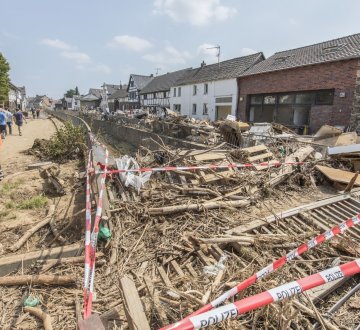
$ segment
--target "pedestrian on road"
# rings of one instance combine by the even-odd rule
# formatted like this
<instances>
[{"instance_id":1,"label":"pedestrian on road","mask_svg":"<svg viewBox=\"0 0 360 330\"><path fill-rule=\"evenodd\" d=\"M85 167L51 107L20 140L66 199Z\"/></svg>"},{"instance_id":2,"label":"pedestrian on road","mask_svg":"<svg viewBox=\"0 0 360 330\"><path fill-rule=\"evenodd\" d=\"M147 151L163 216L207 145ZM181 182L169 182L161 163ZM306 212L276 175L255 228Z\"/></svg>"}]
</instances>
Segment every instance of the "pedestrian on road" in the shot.
<instances>
[{"instance_id":1,"label":"pedestrian on road","mask_svg":"<svg viewBox=\"0 0 360 330\"><path fill-rule=\"evenodd\" d=\"M2 140L4 140L6 135L6 117L4 111L3 113L3 109L1 109L0 112L0 133Z\"/></svg>"},{"instance_id":2,"label":"pedestrian on road","mask_svg":"<svg viewBox=\"0 0 360 330\"><path fill-rule=\"evenodd\" d=\"M39 119L40 113L40 108L38 108L37 107L36 112L37 119Z\"/></svg>"},{"instance_id":3,"label":"pedestrian on road","mask_svg":"<svg viewBox=\"0 0 360 330\"><path fill-rule=\"evenodd\" d=\"M19 109L13 114L15 115L13 115L15 119L15 123L18 127L18 131L20 136L22 135L21 128L23 124L23 121L24 119L26 123L26 121L25 117L24 117L22 112L21 109Z\"/></svg>"},{"instance_id":4,"label":"pedestrian on road","mask_svg":"<svg viewBox=\"0 0 360 330\"><path fill-rule=\"evenodd\" d=\"M12 135L12 113L6 109L2 112L4 112L6 119L6 121L8 128L9 135Z\"/></svg>"},{"instance_id":5,"label":"pedestrian on road","mask_svg":"<svg viewBox=\"0 0 360 330\"><path fill-rule=\"evenodd\" d=\"M32 114L34 120L35 118L36 112L34 107L31 108L31 112Z\"/></svg>"}]
</instances>

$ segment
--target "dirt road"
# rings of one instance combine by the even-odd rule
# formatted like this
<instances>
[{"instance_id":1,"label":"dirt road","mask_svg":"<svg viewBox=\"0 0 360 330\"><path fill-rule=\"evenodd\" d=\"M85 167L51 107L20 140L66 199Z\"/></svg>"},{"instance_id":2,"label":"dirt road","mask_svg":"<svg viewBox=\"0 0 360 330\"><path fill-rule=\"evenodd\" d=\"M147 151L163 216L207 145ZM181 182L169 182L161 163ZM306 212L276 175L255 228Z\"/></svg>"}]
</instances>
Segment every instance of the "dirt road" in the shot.
<instances>
[{"instance_id":1,"label":"dirt road","mask_svg":"<svg viewBox=\"0 0 360 330\"><path fill-rule=\"evenodd\" d=\"M5 175L11 174L25 169L27 165L37 161L35 158L23 155L23 152L32 147L33 143L36 138L43 138L48 139L56 130L54 124L48 119L42 118L40 119L27 119L27 125L25 122L22 128L22 136L19 136L17 128L14 124L13 127L13 135L8 135L0 147L0 163Z\"/></svg>"}]
</instances>

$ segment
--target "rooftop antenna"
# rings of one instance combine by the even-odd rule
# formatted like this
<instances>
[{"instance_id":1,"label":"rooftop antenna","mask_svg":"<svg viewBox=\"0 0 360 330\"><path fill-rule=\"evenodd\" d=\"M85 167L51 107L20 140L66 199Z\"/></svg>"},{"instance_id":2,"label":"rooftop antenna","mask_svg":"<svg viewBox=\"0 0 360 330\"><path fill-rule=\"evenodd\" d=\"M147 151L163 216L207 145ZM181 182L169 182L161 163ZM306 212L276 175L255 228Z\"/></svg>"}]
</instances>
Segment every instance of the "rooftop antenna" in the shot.
<instances>
[{"instance_id":1,"label":"rooftop antenna","mask_svg":"<svg viewBox=\"0 0 360 330\"><path fill-rule=\"evenodd\" d=\"M217 49L218 51L216 56L218 59L218 65L220 68L220 59L221 49L220 45L216 45L216 46L208 48L205 49Z\"/></svg>"},{"instance_id":2,"label":"rooftop antenna","mask_svg":"<svg viewBox=\"0 0 360 330\"><path fill-rule=\"evenodd\" d=\"M156 76L158 76L158 74L161 69L162 68L156 68Z\"/></svg>"}]
</instances>

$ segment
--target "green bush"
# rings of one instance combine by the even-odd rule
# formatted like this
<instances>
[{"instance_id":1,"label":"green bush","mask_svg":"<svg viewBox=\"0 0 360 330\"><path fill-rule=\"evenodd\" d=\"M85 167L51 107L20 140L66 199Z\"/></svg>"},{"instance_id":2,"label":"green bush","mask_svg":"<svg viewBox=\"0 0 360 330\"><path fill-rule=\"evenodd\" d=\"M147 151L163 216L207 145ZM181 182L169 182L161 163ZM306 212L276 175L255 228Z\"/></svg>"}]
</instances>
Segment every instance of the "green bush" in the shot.
<instances>
[{"instance_id":1,"label":"green bush","mask_svg":"<svg viewBox=\"0 0 360 330\"><path fill-rule=\"evenodd\" d=\"M18 204L17 207L19 209L37 209L42 208L46 206L48 202L48 198L44 196L40 195L33 197Z\"/></svg>"}]
</instances>

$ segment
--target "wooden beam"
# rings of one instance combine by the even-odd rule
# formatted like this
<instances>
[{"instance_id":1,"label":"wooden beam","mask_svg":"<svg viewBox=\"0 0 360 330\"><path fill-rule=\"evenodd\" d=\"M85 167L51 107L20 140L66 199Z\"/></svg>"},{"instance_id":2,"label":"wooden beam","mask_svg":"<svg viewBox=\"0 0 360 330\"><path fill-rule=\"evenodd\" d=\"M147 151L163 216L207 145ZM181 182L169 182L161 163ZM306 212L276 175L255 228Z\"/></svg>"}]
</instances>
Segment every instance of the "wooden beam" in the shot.
<instances>
[{"instance_id":1,"label":"wooden beam","mask_svg":"<svg viewBox=\"0 0 360 330\"><path fill-rule=\"evenodd\" d=\"M57 258L77 256L83 252L83 244L76 243L72 245L64 246L42 250L33 251L22 254L17 254L4 257L0 258L0 276L6 275L21 268L25 268L29 266L33 263L38 260L44 260Z\"/></svg>"},{"instance_id":2,"label":"wooden beam","mask_svg":"<svg viewBox=\"0 0 360 330\"><path fill-rule=\"evenodd\" d=\"M122 297L124 302L126 318L127 318L128 324L130 330L151 330L145 314L143 306L134 283L132 279L128 276L124 276L124 277L120 279L120 284Z\"/></svg>"}]
</instances>

